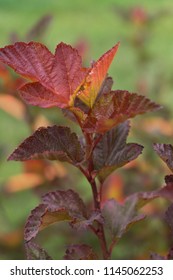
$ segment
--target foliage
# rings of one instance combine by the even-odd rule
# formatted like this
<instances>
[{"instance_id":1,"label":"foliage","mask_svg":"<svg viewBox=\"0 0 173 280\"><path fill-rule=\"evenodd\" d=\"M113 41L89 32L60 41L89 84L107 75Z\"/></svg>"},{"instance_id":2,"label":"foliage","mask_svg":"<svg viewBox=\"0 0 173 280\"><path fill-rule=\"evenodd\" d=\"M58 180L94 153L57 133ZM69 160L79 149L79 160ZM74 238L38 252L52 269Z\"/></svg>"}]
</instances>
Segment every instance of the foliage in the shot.
<instances>
[{"instance_id":1,"label":"foliage","mask_svg":"<svg viewBox=\"0 0 173 280\"><path fill-rule=\"evenodd\" d=\"M87 179L91 187L93 198L93 205L88 208L85 203L74 190L59 190L45 194L42 198L42 202L31 212L26 224L24 234L28 258L39 259L49 259L48 254L33 241L39 232L52 224L65 221L77 232L89 230L94 233L99 241L102 255L96 254L92 248L86 244L75 244L68 246L64 259L95 259L99 258L110 259L114 248L117 242L130 227L145 218L144 214L140 212L140 208L160 196L173 201L173 186L167 176L165 188L150 192L139 192L126 197L125 201L121 204L114 199L108 199L102 203L103 185L106 179L113 171L138 157L144 147L135 143L126 143L130 127L128 119L149 111L157 110L161 107L144 96L124 90L112 90L112 78L107 75L109 67L119 47L119 43L115 45L87 68L82 66L82 59L76 49L62 42L56 46L55 54L51 53L43 44L34 42L19 42L0 49L0 61L10 66L23 77L31 81L23 85L19 89L21 97L26 103L45 108L53 107L63 109L67 117L73 120L81 129L83 135L78 135L66 127L54 125L37 129L33 134L22 142L10 156L9 160L21 161L43 159L65 161L77 167Z\"/></svg>"}]
</instances>

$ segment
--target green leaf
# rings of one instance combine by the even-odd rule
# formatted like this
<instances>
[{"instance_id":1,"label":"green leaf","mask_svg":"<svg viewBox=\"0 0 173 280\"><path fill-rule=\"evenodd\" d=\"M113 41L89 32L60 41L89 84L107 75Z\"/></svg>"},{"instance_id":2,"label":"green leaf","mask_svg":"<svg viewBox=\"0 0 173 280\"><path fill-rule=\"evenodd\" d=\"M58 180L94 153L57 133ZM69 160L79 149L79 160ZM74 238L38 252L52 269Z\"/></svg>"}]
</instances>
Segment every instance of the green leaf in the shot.
<instances>
[{"instance_id":1,"label":"green leaf","mask_svg":"<svg viewBox=\"0 0 173 280\"><path fill-rule=\"evenodd\" d=\"M141 153L143 148L141 145L135 144L134 143L126 144L126 140L129 132L129 124L128 120L109 131L105 133L101 140L97 145L94 151L93 156L94 166L98 173L97 174L99 178L99 179L102 183L106 178L108 176L115 170L120 167L124 165L138 157Z\"/></svg>"}]
</instances>

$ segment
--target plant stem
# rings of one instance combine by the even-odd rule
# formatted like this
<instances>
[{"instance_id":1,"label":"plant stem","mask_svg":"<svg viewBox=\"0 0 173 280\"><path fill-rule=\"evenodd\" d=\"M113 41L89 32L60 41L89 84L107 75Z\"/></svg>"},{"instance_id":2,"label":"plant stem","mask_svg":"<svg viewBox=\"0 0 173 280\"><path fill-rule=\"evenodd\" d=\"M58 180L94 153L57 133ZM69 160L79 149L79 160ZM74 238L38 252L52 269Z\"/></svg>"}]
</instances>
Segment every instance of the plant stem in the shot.
<instances>
[{"instance_id":1,"label":"plant stem","mask_svg":"<svg viewBox=\"0 0 173 280\"><path fill-rule=\"evenodd\" d=\"M110 254L108 249L107 246L104 230L104 228L102 224L98 221L97 224L98 226L96 230L94 227L90 227L94 233L95 233L99 240L102 251L103 257L103 259L108 259L110 258ZM94 208L96 211L100 211L100 201L95 180L92 178L91 174L88 173L88 170L83 169L82 165L81 167L80 165L79 168L84 175L87 179L91 186L93 195L94 204Z\"/></svg>"},{"instance_id":2,"label":"plant stem","mask_svg":"<svg viewBox=\"0 0 173 280\"><path fill-rule=\"evenodd\" d=\"M93 158L92 157L92 152L91 152L87 160L88 164L88 168L86 169L85 169L81 166L78 167L87 179L91 186L92 190L94 205L94 210L100 212L101 207L100 206L100 194L97 189L97 184L96 186L95 178L93 178L92 174L94 170ZM97 221L97 229L92 227L91 230L95 233L99 240L102 252L103 258L104 259L108 259L110 258L110 254L108 249L107 246L104 229L103 225L101 222ZM85 133L84 134L86 141L86 145L87 153L88 149L92 146L92 139L90 135Z\"/></svg>"}]
</instances>

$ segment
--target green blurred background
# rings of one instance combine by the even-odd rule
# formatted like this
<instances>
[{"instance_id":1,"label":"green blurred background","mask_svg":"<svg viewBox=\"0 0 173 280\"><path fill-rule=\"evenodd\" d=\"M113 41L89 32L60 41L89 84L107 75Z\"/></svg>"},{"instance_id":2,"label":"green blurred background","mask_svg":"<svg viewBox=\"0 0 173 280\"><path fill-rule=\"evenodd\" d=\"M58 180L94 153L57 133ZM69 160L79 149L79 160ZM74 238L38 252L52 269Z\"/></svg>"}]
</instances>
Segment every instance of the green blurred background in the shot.
<instances>
[{"instance_id":1,"label":"green blurred background","mask_svg":"<svg viewBox=\"0 0 173 280\"><path fill-rule=\"evenodd\" d=\"M139 190L154 189L162 185L164 176L168 171L157 158L151 147L151 143L155 141L161 141L173 143L173 125L172 121L173 113L173 17L173 2L169 0L147 0L143 1L131 0L89 0L85 1L75 0L65 0L61 1L53 0L32 0L28 1L18 0L0 0L0 47L7 45L13 40L26 41L26 35L43 16L50 15L52 19L49 25L38 39L53 51L58 43L62 41L77 47L82 51L85 65L95 60L120 40L121 44L117 55L111 66L109 73L114 78L114 89L125 89L143 94L149 98L163 105L163 109L159 112L146 115L135 119L132 133L129 138L145 146L144 156L138 161L136 166L118 172L118 176L123 179L123 195ZM12 150L26 137L30 134L30 129L25 120L13 117L1 107L0 112L0 252L0 259L25 259L22 234L25 221L31 209L37 205L40 200L40 195L55 187L77 188L87 203L91 195L86 180L74 169L65 164L66 173L53 183L47 183L42 187L16 191L8 191L7 185L10 178L25 171L22 163L7 162L6 159ZM149 252L154 250L164 253L169 246L170 240L167 226L160 218L165 208L165 203L161 202L154 208L158 210L150 210L154 219L142 222L127 234L118 245L112 257L121 259L136 258L149 258ZM66 245L80 241L89 244L95 244L95 237L88 233L81 233L76 240L76 234L65 225L55 225L41 233L38 238L38 242L56 259L61 259ZM54 110L43 110L32 107L31 112L34 116L38 114L45 115L50 122L60 124L65 123L63 116ZM0 76L0 84L2 93L4 94L3 80ZM143 227L148 227L148 231L144 232ZM115 174L115 178L115 186L117 178ZM68 120L67 124L72 125Z\"/></svg>"}]
</instances>

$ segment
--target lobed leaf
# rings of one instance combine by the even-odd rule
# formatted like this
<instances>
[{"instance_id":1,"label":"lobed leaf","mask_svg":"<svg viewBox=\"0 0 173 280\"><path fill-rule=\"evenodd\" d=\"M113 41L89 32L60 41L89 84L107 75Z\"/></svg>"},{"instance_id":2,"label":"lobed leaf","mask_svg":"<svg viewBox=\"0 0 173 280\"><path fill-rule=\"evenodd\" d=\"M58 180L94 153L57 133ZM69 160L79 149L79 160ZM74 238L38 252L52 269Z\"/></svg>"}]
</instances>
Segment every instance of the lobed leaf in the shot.
<instances>
[{"instance_id":1,"label":"lobed leaf","mask_svg":"<svg viewBox=\"0 0 173 280\"><path fill-rule=\"evenodd\" d=\"M127 91L118 90L116 91L112 91L108 94L102 95L100 99L96 102L93 108L83 124L83 129L88 133L104 133L108 130L130 118L134 117L137 115L142 114L146 112L156 110L160 108L160 106L151 101L145 97L134 93L130 93Z\"/></svg>"},{"instance_id":2,"label":"lobed leaf","mask_svg":"<svg viewBox=\"0 0 173 280\"><path fill-rule=\"evenodd\" d=\"M28 104L41 107L43 108L56 107L65 107L67 103L67 101L63 96L55 94L55 93L48 89L38 82L33 82L35 83L28 83L21 87L20 90L20 95L24 101Z\"/></svg>"},{"instance_id":3,"label":"lobed leaf","mask_svg":"<svg viewBox=\"0 0 173 280\"><path fill-rule=\"evenodd\" d=\"M52 224L62 221L66 221L75 223L82 220L87 218L87 213L86 208L83 202L77 193L71 190L65 191L57 191L49 193L43 196L42 203L37 207L31 211L31 214L28 219L25 228L24 235L25 241L29 241L33 238L35 238L39 231L42 230Z\"/></svg>"},{"instance_id":4,"label":"lobed leaf","mask_svg":"<svg viewBox=\"0 0 173 280\"><path fill-rule=\"evenodd\" d=\"M165 144L155 143L153 146L155 151L159 156L166 164L171 171L173 172L173 146L170 144Z\"/></svg>"},{"instance_id":5,"label":"lobed leaf","mask_svg":"<svg viewBox=\"0 0 173 280\"><path fill-rule=\"evenodd\" d=\"M43 44L35 42L26 43L22 42L18 42L13 45L10 45L0 49L0 61L6 64L12 68L18 73L21 75L34 81L36 80L39 81L45 85L50 83L50 79L49 74L51 70L53 61L54 61L54 57L53 55Z\"/></svg>"},{"instance_id":6,"label":"lobed leaf","mask_svg":"<svg viewBox=\"0 0 173 280\"><path fill-rule=\"evenodd\" d=\"M62 108L67 107L71 104L73 104L74 99L77 92L83 82L86 75L86 69L82 69L82 61L77 50L66 44L62 43L58 44L54 55L42 44L34 42L31 42L27 44L23 42L19 42L14 44L0 49L0 61L10 66L18 73L27 78L28 78L37 83L27 85L21 88L21 94L24 100L30 104L45 107L58 106ZM46 99L48 104L46 106Z\"/></svg>"},{"instance_id":7,"label":"lobed leaf","mask_svg":"<svg viewBox=\"0 0 173 280\"><path fill-rule=\"evenodd\" d=\"M97 260L98 258L98 257L90 246L83 244L71 245L67 247L66 253L64 257L65 260Z\"/></svg>"},{"instance_id":8,"label":"lobed leaf","mask_svg":"<svg viewBox=\"0 0 173 280\"><path fill-rule=\"evenodd\" d=\"M34 159L44 159L55 160L66 161L75 165L82 161L84 157L84 153L81 146L76 134L71 132L69 128L60 126L53 125L55 126L45 128L41 128L36 131L29 137L22 142L14 151L10 156L9 159L10 160L22 161Z\"/></svg>"},{"instance_id":9,"label":"lobed leaf","mask_svg":"<svg viewBox=\"0 0 173 280\"><path fill-rule=\"evenodd\" d=\"M101 56L93 65L87 75L85 79L85 83L83 84L78 96L83 102L91 108L92 108L101 88L104 81L110 65L118 49L119 45L119 43L118 43L111 49Z\"/></svg>"},{"instance_id":10,"label":"lobed leaf","mask_svg":"<svg viewBox=\"0 0 173 280\"><path fill-rule=\"evenodd\" d=\"M97 174L101 182L103 182L106 178L108 176L115 170L120 167L126 164L132 160L136 158L141 154L143 147L140 145L132 143L128 144L126 144L126 140L129 132L129 124L128 120L109 131L105 133L101 140L97 145L94 151L93 156L94 166L98 173Z\"/></svg>"},{"instance_id":11,"label":"lobed leaf","mask_svg":"<svg viewBox=\"0 0 173 280\"><path fill-rule=\"evenodd\" d=\"M25 248L28 261L29 260L52 260L52 259L44 249L42 248L37 244L32 241L30 241L25 243Z\"/></svg>"}]
</instances>

